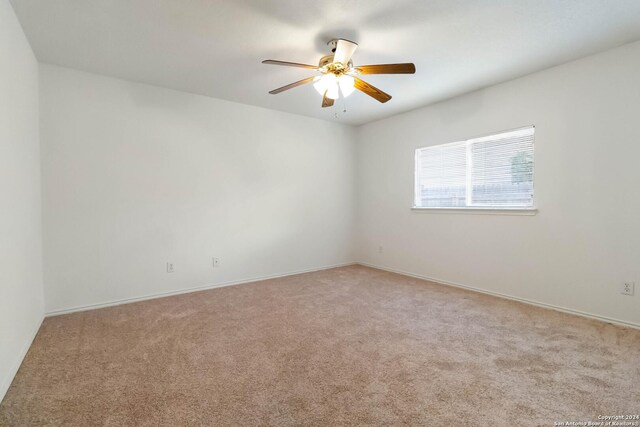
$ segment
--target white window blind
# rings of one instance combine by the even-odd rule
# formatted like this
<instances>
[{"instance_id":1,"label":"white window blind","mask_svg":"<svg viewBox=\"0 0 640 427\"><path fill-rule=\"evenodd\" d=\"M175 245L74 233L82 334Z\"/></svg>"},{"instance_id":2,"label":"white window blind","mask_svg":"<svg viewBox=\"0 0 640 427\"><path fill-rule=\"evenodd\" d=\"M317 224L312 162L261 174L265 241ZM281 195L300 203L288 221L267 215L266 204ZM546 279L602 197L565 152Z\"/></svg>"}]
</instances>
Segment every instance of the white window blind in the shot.
<instances>
[{"instance_id":1,"label":"white window blind","mask_svg":"<svg viewBox=\"0 0 640 427\"><path fill-rule=\"evenodd\" d=\"M534 126L521 129L463 141L416 149L416 169L415 206L429 208L533 208Z\"/></svg>"}]
</instances>

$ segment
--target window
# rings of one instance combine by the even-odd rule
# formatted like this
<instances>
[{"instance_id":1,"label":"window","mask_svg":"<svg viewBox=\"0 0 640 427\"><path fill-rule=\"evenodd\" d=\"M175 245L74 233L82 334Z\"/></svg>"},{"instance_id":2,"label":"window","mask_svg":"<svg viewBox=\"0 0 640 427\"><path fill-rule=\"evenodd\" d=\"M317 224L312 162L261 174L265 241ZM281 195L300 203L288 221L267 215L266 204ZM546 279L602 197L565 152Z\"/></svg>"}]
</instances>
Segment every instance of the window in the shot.
<instances>
[{"instance_id":1,"label":"window","mask_svg":"<svg viewBox=\"0 0 640 427\"><path fill-rule=\"evenodd\" d=\"M416 163L415 208L462 208L527 209L533 208L534 137L534 126L506 132L485 137L417 149L415 159Z\"/></svg>"}]
</instances>

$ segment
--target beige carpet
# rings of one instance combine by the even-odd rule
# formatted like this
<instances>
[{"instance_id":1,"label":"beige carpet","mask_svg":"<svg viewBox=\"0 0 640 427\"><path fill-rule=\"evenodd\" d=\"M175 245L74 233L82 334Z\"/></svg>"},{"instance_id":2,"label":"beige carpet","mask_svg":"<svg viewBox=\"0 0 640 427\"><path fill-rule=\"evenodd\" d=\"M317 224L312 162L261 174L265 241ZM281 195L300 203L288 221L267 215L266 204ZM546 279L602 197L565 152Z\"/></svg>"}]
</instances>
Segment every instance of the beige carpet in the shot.
<instances>
[{"instance_id":1,"label":"beige carpet","mask_svg":"<svg viewBox=\"0 0 640 427\"><path fill-rule=\"evenodd\" d=\"M640 414L640 331L633 330L359 266L353 266L49 318L45 321L0 408L0 425L21 426L54 425L84 426L283 425L356 425L505 426L552 425L557 421L597 420L597 415Z\"/></svg>"}]
</instances>

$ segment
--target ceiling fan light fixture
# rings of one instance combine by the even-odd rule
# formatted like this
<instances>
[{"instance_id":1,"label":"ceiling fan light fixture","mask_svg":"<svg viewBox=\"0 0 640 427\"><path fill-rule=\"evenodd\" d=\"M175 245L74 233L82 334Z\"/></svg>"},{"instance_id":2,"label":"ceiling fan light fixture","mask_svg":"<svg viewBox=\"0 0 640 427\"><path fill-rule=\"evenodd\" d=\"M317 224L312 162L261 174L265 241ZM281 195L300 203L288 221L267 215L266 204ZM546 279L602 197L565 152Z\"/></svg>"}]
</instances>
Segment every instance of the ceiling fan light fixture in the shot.
<instances>
[{"instance_id":1,"label":"ceiling fan light fixture","mask_svg":"<svg viewBox=\"0 0 640 427\"><path fill-rule=\"evenodd\" d=\"M354 92L355 88L354 86L355 82L353 77L346 75L337 76L331 73L316 77L314 87L318 93L322 95L327 94L327 97L335 100L339 98L341 92L343 97L347 97Z\"/></svg>"},{"instance_id":2,"label":"ceiling fan light fixture","mask_svg":"<svg viewBox=\"0 0 640 427\"><path fill-rule=\"evenodd\" d=\"M337 77L333 74L325 74L318 78L314 84L314 87L318 93L324 96L326 92L327 97L334 100L339 98L339 93Z\"/></svg>"}]
</instances>

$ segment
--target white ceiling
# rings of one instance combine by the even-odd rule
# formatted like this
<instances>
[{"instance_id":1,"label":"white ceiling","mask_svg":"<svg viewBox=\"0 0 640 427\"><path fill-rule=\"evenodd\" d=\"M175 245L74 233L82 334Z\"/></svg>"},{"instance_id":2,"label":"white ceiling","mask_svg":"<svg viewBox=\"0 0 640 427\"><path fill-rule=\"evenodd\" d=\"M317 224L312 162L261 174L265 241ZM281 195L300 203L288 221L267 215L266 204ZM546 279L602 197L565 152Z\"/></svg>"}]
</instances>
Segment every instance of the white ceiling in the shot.
<instances>
[{"instance_id":1,"label":"white ceiling","mask_svg":"<svg viewBox=\"0 0 640 427\"><path fill-rule=\"evenodd\" d=\"M362 124L526 74L609 48L640 39L640 0L113 0L11 0L38 59L43 62L263 107L352 124ZM353 58L355 65L402 62L415 62L417 69L416 75L366 76L366 80L394 96L384 105L361 93L355 93L346 100L347 113L343 113L342 100L332 109L321 109L321 98L309 84L278 95L269 95L267 91L311 75L313 71L260 64L264 58L316 64L320 56L329 53L325 42L338 37L358 41L359 47Z\"/></svg>"}]
</instances>

